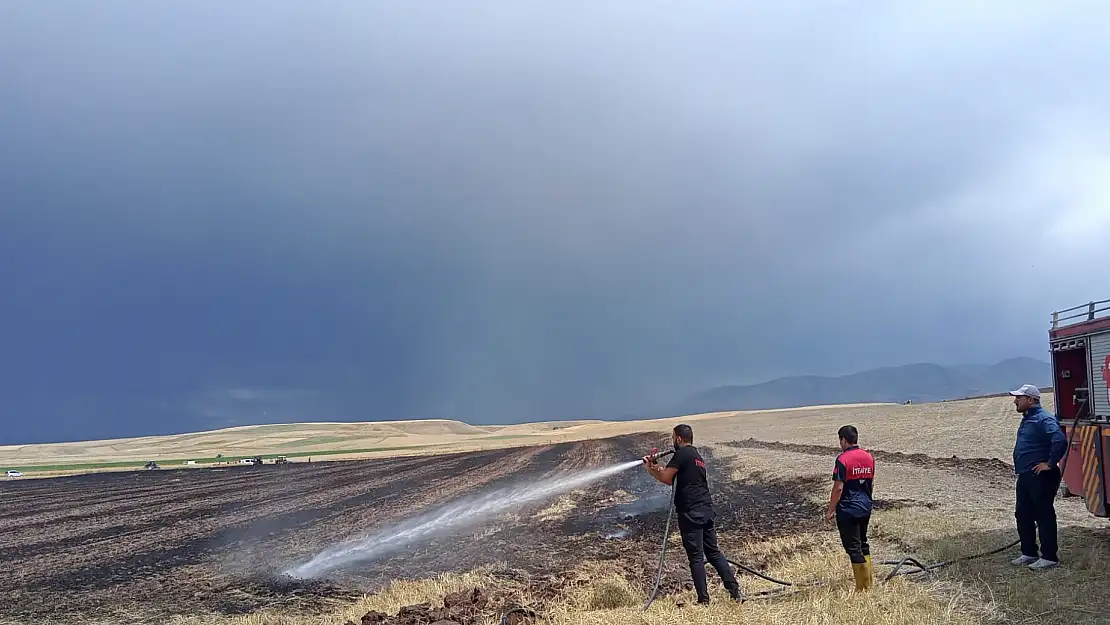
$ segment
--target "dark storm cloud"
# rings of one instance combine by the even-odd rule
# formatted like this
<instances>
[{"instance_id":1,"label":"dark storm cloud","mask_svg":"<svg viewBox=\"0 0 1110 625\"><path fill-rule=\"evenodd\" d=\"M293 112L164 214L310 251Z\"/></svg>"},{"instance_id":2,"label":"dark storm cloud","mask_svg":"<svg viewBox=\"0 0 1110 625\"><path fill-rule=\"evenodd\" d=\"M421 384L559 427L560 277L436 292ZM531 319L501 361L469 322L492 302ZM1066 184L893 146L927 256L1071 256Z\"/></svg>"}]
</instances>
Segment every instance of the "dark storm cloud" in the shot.
<instances>
[{"instance_id":1,"label":"dark storm cloud","mask_svg":"<svg viewBox=\"0 0 1110 625\"><path fill-rule=\"evenodd\" d=\"M1088 291L1101 275L1097 242L1107 240L1108 89L1104 76L1106 8L1100 3L875 8L822 13L803 2L767 9L615 3L604 6L539 8L499 3L335 3L323 8L296 3L194 3L176 8L117 2L92 5L24 4L0 8L0 181L3 191L0 276L6 294L0 371L10 410L47 416L76 429L83 414L108 421L121 411L206 427L257 419L457 417L480 421L600 414L663 405L702 385L929 360L954 363L1042 353L1048 311L1104 295Z\"/></svg>"}]
</instances>

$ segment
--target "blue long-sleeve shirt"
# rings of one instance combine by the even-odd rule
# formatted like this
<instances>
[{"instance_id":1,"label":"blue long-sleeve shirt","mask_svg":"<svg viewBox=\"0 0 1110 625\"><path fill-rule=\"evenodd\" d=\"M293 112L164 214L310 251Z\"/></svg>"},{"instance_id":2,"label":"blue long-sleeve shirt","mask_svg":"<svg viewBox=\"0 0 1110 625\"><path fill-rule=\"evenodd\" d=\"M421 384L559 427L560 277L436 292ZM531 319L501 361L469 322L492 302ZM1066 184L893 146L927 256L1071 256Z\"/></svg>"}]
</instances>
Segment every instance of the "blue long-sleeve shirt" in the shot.
<instances>
[{"instance_id":1,"label":"blue long-sleeve shirt","mask_svg":"<svg viewBox=\"0 0 1110 625\"><path fill-rule=\"evenodd\" d=\"M1018 430L1013 456L1015 473L1020 474L1032 472L1034 466L1042 462L1047 462L1051 467L1056 467L1066 453L1067 441L1056 417L1039 405L1025 412Z\"/></svg>"}]
</instances>

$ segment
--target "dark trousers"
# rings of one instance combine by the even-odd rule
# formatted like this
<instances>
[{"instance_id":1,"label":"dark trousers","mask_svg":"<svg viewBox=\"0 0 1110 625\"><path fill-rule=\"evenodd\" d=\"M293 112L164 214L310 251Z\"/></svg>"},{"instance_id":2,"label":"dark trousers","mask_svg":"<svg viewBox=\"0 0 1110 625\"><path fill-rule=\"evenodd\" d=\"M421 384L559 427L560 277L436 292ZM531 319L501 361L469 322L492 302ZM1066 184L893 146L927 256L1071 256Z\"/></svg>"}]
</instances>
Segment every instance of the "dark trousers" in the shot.
<instances>
[{"instance_id":1,"label":"dark trousers","mask_svg":"<svg viewBox=\"0 0 1110 625\"><path fill-rule=\"evenodd\" d=\"M695 588L699 602L709 602L705 565L706 561L712 565L722 580L725 587L734 598L739 596L739 584L725 556L719 548L714 523L711 519L701 523L695 523L680 513L677 516L683 545L688 558Z\"/></svg>"},{"instance_id":2,"label":"dark trousers","mask_svg":"<svg viewBox=\"0 0 1110 625\"><path fill-rule=\"evenodd\" d=\"M1058 561L1057 522L1054 506L1054 499L1061 480L1061 473L1057 467L1039 474L1029 473L1019 474L1017 481L1015 514L1019 536L1021 541L1021 554L1032 557L1041 557L1047 560ZM1040 540L1040 552L1037 543L1038 532Z\"/></svg>"},{"instance_id":3,"label":"dark trousers","mask_svg":"<svg viewBox=\"0 0 1110 625\"><path fill-rule=\"evenodd\" d=\"M870 515L858 517L838 512L836 516L836 522L843 546L853 564L862 564L866 562L865 556L869 556L870 552L867 533Z\"/></svg>"}]
</instances>

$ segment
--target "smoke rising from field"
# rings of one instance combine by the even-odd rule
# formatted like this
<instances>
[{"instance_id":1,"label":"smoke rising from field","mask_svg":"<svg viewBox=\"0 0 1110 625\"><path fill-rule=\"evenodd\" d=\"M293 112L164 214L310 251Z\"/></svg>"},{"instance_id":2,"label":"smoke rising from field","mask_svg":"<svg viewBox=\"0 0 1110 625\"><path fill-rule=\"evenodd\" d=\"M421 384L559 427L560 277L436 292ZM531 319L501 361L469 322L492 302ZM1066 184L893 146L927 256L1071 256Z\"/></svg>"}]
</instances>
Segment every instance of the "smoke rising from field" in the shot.
<instances>
[{"instance_id":1,"label":"smoke rising from field","mask_svg":"<svg viewBox=\"0 0 1110 625\"><path fill-rule=\"evenodd\" d=\"M638 466L642 461L636 460L603 468L554 477L530 485L504 488L458 501L400 524L326 550L308 561L284 571L287 575L299 578L314 578L327 571L350 564L375 559L406 548L413 544L436 536L470 527L503 513L526 504L533 503Z\"/></svg>"}]
</instances>

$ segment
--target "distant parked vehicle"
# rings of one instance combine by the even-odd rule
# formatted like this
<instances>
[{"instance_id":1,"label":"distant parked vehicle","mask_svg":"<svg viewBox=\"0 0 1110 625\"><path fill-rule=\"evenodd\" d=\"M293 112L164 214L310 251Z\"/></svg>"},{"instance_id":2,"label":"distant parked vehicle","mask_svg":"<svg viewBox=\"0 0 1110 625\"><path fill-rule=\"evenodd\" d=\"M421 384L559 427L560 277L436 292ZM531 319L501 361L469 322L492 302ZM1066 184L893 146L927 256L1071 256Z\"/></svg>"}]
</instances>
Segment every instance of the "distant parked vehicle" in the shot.
<instances>
[{"instance_id":1,"label":"distant parked vehicle","mask_svg":"<svg viewBox=\"0 0 1110 625\"><path fill-rule=\"evenodd\" d=\"M16 478L23 477L23 473L19 471L15 470L7 470L6 473L6 477L11 478Z\"/></svg>"},{"instance_id":2,"label":"distant parked vehicle","mask_svg":"<svg viewBox=\"0 0 1110 625\"><path fill-rule=\"evenodd\" d=\"M144 469L149 470L156 470L160 468L158 464L154 461L150 461L145 465Z\"/></svg>"}]
</instances>

